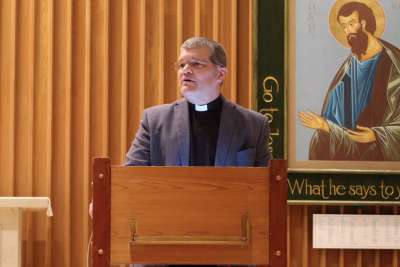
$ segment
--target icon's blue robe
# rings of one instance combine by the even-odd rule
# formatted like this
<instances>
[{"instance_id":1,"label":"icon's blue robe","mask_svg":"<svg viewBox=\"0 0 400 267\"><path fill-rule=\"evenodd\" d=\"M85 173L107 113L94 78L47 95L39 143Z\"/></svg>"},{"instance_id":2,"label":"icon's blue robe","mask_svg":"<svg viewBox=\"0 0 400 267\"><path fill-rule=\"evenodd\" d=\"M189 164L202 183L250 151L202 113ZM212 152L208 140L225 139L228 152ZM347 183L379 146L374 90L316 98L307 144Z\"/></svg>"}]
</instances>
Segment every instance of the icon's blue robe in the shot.
<instances>
[{"instance_id":1,"label":"icon's blue robe","mask_svg":"<svg viewBox=\"0 0 400 267\"><path fill-rule=\"evenodd\" d=\"M386 41L380 40L383 47L382 52L368 64L364 66L368 71L362 73L362 79L355 80L350 78L358 75L363 66L355 66L352 70L353 55L349 56L339 70L329 88L325 100L321 115L327 120L330 132L328 134L320 130L315 131L310 143L309 158L313 160L375 160L396 161L400 160L400 50ZM368 127L374 131L376 138L376 142L366 143L354 142L349 136L346 129L355 127L357 125ZM344 88L345 82L352 92L345 97Z\"/></svg>"}]
</instances>

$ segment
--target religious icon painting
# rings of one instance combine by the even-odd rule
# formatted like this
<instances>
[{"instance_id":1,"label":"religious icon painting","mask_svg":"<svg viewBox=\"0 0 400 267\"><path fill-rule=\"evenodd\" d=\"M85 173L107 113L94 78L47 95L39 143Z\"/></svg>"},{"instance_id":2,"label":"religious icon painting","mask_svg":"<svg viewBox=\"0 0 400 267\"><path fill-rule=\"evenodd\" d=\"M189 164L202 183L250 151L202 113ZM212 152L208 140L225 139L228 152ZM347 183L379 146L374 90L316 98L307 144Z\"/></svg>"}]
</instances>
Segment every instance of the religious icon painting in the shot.
<instances>
[{"instance_id":1,"label":"religious icon painting","mask_svg":"<svg viewBox=\"0 0 400 267\"><path fill-rule=\"evenodd\" d=\"M287 32L288 48L287 63L289 67L286 76L288 88L288 118L289 146L288 151L289 167L295 169L319 169L374 171L400 171L400 27L400 5L397 0L298 0L288 2L288 28Z\"/></svg>"}]
</instances>

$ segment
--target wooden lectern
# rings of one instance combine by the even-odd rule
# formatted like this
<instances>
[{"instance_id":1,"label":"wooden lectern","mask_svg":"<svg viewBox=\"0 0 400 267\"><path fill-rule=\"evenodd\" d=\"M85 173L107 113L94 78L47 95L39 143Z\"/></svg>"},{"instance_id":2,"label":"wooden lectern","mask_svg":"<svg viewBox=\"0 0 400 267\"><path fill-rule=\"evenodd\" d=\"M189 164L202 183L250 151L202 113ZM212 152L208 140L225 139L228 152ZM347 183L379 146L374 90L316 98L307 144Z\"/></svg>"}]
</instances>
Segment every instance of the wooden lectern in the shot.
<instances>
[{"instance_id":1,"label":"wooden lectern","mask_svg":"<svg viewBox=\"0 0 400 267\"><path fill-rule=\"evenodd\" d=\"M93 219L92 266L99 267L106 267L131 263L150 264L223 264L260 265L276 267L286 267L286 227L287 169L286 162L282 160L272 160L270 168L218 167L132 167L110 166L110 160L103 158L94 159L93 184Z\"/></svg>"}]
</instances>

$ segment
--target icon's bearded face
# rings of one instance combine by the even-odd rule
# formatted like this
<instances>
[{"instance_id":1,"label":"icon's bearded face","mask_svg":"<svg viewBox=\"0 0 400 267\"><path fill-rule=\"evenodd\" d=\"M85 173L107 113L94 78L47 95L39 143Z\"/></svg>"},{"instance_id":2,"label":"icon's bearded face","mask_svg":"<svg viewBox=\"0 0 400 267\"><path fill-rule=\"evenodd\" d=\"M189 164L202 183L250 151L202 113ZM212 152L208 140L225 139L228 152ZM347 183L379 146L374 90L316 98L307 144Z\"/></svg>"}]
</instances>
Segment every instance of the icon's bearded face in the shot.
<instances>
[{"instance_id":1,"label":"icon's bearded face","mask_svg":"<svg viewBox=\"0 0 400 267\"><path fill-rule=\"evenodd\" d=\"M365 20L360 21L359 15L357 11L355 11L349 16L339 16L338 20L343 29L343 30L346 35L347 40L351 48L353 54L357 55L359 59L364 53L365 55L368 45L368 36L365 30L366 23Z\"/></svg>"},{"instance_id":2,"label":"icon's bearded face","mask_svg":"<svg viewBox=\"0 0 400 267\"><path fill-rule=\"evenodd\" d=\"M354 33L350 33L347 35L347 39L350 46L353 54L357 55L360 58L362 54L365 54L368 46L368 35L364 32L362 28L361 27Z\"/></svg>"}]
</instances>

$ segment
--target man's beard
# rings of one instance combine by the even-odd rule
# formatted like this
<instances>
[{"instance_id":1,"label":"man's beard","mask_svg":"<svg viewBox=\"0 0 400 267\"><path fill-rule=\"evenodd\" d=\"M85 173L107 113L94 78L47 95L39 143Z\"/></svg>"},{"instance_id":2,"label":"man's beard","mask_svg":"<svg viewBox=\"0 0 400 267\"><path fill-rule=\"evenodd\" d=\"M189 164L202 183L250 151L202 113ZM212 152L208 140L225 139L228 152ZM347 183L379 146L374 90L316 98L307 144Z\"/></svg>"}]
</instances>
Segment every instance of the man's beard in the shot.
<instances>
[{"instance_id":1,"label":"man's beard","mask_svg":"<svg viewBox=\"0 0 400 267\"><path fill-rule=\"evenodd\" d=\"M356 33L352 33L347 36L348 43L350 44L352 53L356 55L357 55L358 58L361 58L361 55L366 53L366 52L368 45L368 35L360 28Z\"/></svg>"}]
</instances>

